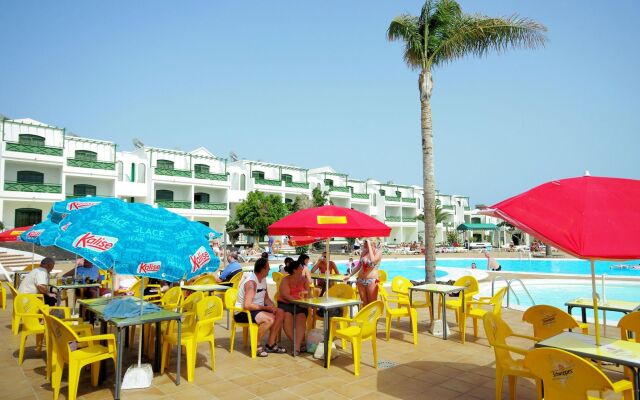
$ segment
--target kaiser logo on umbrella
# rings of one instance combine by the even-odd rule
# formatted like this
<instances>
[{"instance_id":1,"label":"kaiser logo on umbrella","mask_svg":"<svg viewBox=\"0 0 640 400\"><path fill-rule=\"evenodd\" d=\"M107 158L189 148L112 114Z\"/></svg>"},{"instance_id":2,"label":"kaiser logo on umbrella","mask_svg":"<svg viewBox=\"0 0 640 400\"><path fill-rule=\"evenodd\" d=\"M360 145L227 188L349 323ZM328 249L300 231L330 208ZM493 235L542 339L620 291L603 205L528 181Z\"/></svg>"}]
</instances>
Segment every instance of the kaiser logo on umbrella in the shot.
<instances>
[{"instance_id":1,"label":"kaiser logo on umbrella","mask_svg":"<svg viewBox=\"0 0 640 400\"><path fill-rule=\"evenodd\" d=\"M67 210L70 211L76 211L81 209L88 208L101 203L99 202L87 202L75 201L67 204Z\"/></svg>"},{"instance_id":2,"label":"kaiser logo on umbrella","mask_svg":"<svg viewBox=\"0 0 640 400\"><path fill-rule=\"evenodd\" d=\"M195 254L189 257L192 267L191 272L194 273L208 263L211 259L209 254L202 245L196 252Z\"/></svg>"},{"instance_id":3,"label":"kaiser logo on umbrella","mask_svg":"<svg viewBox=\"0 0 640 400\"><path fill-rule=\"evenodd\" d=\"M86 248L98 252L102 252L110 250L118 241L118 238L106 236L94 235L91 231L79 236L75 239L73 243L73 247L78 248Z\"/></svg>"},{"instance_id":4,"label":"kaiser logo on umbrella","mask_svg":"<svg viewBox=\"0 0 640 400\"><path fill-rule=\"evenodd\" d=\"M160 270L161 266L161 262L159 261L155 261L153 262L141 262L138 266L137 272L140 273L148 273L157 272Z\"/></svg>"}]
</instances>

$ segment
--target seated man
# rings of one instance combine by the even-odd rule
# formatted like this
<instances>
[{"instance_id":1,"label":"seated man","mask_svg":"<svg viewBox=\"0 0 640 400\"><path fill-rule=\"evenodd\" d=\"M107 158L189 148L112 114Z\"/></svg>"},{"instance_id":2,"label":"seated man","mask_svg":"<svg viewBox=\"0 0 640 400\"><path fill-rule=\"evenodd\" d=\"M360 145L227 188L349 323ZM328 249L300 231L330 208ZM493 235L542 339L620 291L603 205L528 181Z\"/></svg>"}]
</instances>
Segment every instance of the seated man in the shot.
<instances>
[{"instance_id":1,"label":"seated man","mask_svg":"<svg viewBox=\"0 0 640 400\"><path fill-rule=\"evenodd\" d=\"M253 322L258 324L258 344L257 355L260 357L265 357L270 353L286 353L286 349L278 346L276 340L278 334L282 328L284 317L284 311L276 307L268 295L266 278L269 272L269 264L268 259L260 258L255 263L253 273L241 283L238 289L238 294L236 306L249 311ZM234 318L236 322L244 323L248 322L246 313L243 312L235 314ZM267 343L264 347L261 344L261 339L268 330L269 332Z\"/></svg>"},{"instance_id":2,"label":"seated man","mask_svg":"<svg viewBox=\"0 0 640 400\"><path fill-rule=\"evenodd\" d=\"M56 306L56 295L48 291L49 278L49 274L55 265L55 261L51 258L48 257L41 260L40 266L34 269L24 276L17 290L18 293L27 294L44 294L44 302L49 306Z\"/></svg>"},{"instance_id":3,"label":"seated man","mask_svg":"<svg viewBox=\"0 0 640 400\"><path fill-rule=\"evenodd\" d=\"M219 273L219 277L214 275L214 279L219 283L224 282L228 282L237 274L242 272L242 268L241 264L237 260L237 254L234 250L227 255L227 260L228 264L227 265L222 272Z\"/></svg>"},{"instance_id":4,"label":"seated man","mask_svg":"<svg viewBox=\"0 0 640 400\"><path fill-rule=\"evenodd\" d=\"M77 281L81 283L100 283L101 279L100 277L99 268L93 264L90 260L82 259L82 264L74 270L73 269L64 274L64 276L75 276ZM94 298L98 297L98 288L97 287L93 288L76 289L76 295L85 298Z\"/></svg>"},{"instance_id":5,"label":"seated man","mask_svg":"<svg viewBox=\"0 0 640 400\"><path fill-rule=\"evenodd\" d=\"M327 269L326 251L322 253L322 257L318 260L311 270L311 274L318 272L318 273L325 274ZM319 297L323 295L326 289L326 283L324 279L316 279L316 287L319 287L321 290ZM329 261L329 274L340 274L340 273L336 265L333 261Z\"/></svg>"}]
</instances>

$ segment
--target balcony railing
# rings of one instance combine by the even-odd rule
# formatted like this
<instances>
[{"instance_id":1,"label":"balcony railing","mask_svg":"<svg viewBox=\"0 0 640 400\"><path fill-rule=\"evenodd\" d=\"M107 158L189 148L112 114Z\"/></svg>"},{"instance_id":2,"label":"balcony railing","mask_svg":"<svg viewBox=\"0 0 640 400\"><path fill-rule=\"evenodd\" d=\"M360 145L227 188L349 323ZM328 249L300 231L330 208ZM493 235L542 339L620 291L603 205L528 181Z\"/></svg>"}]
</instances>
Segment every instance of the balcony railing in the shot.
<instances>
[{"instance_id":1,"label":"balcony railing","mask_svg":"<svg viewBox=\"0 0 640 400\"><path fill-rule=\"evenodd\" d=\"M9 151L47 155L56 156L63 156L63 148L47 146L43 146L23 144L15 142L6 142L6 150Z\"/></svg>"},{"instance_id":2,"label":"balcony railing","mask_svg":"<svg viewBox=\"0 0 640 400\"><path fill-rule=\"evenodd\" d=\"M464 211L470 211L471 210L470 207L466 206L464 207Z\"/></svg>"},{"instance_id":3,"label":"balcony railing","mask_svg":"<svg viewBox=\"0 0 640 400\"><path fill-rule=\"evenodd\" d=\"M309 187L309 183L303 182L297 182L289 181L285 181L285 185L286 187L301 188L308 189Z\"/></svg>"},{"instance_id":4,"label":"balcony railing","mask_svg":"<svg viewBox=\"0 0 640 400\"><path fill-rule=\"evenodd\" d=\"M330 186L329 189L330 192L341 192L348 193L350 190L350 188L346 186Z\"/></svg>"},{"instance_id":5,"label":"balcony railing","mask_svg":"<svg viewBox=\"0 0 640 400\"><path fill-rule=\"evenodd\" d=\"M450 210L454 210L454 205L444 205L440 207L443 209Z\"/></svg>"},{"instance_id":6,"label":"balcony railing","mask_svg":"<svg viewBox=\"0 0 640 400\"><path fill-rule=\"evenodd\" d=\"M31 192L38 193L51 193L58 194L62 192L61 187L63 186L60 184L44 183L32 183L10 182L5 182L4 186L4 190L7 191Z\"/></svg>"},{"instance_id":7,"label":"balcony railing","mask_svg":"<svg viewBox=\"0 0 640 400\"><path fill-rule=\"evenodd\" d=\"M155 168L155 174L157 175L172 176L185 177L189 178L193 175L191 170L183 170L164 168Z\"/></svg>"},{"instance_id":8,"label":"balcony railing","mask_svg":"<svg viewBox=\"0 0 640 400\"><path fill-rule=\"evenodd\" d=\"M405 197L401 198L402 203L403 202L410 203L416 203L416 199L414 198L406 198Z\"/></svg>"},{"instance_id":9,"label":"balcony railing","mask_svg":"<svg viewBox=\"0 0 640 400\"><path fill-rule=\"evenodd\" d=\"M214 210L227 210L227 204L225 203L214 203L200 202L196 202L195 205L195 209Z\"/></svg>"},{"instance_id":10,"label":"balcony railing","mask_svg":"<svg viewBox=\"0 0 640 400\"><path fill-rule=\"evenodd\" d=\"M198 179L203 179L219 181L227 181L228 175L229 174L218 174L206 172L196 171L195 174L195 178Z\"/></svg>"},{"instance_id":11,"label":"balcony railing","mask_svg":"<svg viewBox=\"0 0 640 400\"><path fill-rule=\"evenodd\" d=\"M416 217L402 217L402 222L416 222Z\"/></svg>"},{"instance_id":12,"label":"balcony railing","mask_svg":"<svg viewBox=\"0 0 640 400\"><path fill-rule=\"evenodd\" d=\"M156 201L156 204L160 207L169 208L186 209L190 209L192 204L191 201Z\"/></svg>"},{"instance_id":13,"label":"balcony railing","mask_svg":"<svg viewBox=\"0 0 640 400\"><path fill-rule=\"evenodd\" d=\"M95 194L97 195L80 195L70 194L66 194L66 199L79 198L84 198L96 196L101 197L113 197L113 195Z\"/></svg>"},{"instance_id":14,"label":"balcony railing","mask_svg":"<svg viewBox=\"0 0 640 400\"><path fill-rule=\"evenodd\" d=\"M115 163L113 162L94 161L77 159L71 158L67 158L67 164L72 167L86 168L108 170L115 170Z\"/></svg>"},{"instance_id":15,"label":"balcony railing","mask_svg":"<svg viewBox=\"0 0 640 400\"><path fill-rule=\"evenodd\" d=\"M258 178L254 178L255 184L263 185L276 186L281 186L282 182L283 181L277 180L268 179Z\"/></svg>"},{"instance_id":16,"label":"balcony railing","mask_svg":"<svg viewBox=\"0 0 640 400\"><path fill-rule=\"evenodd\" d=\"M399 202L401 201L401 197L397 196L385 196L385 200L387 201L394 202Z\"/></svg>"},{"instance_id":17,"label":"balcony railing","mask_svg":"<svg viewBox=\"0 0 640 400\"><path fill-rule=\"evenodd\" d=\"M402 222L402 218L398 216L385 216L385 221L390 222Z\"/></svg>"},{"instance_id":18,"label":"balcony railing","mask_svg":"<svg viewBox=\"0 0 640 400\"><path fill-rule=\"evenodd\" d=\"M370 197L370 195L365 193L351 193L351 197L357 199L369 199Z\"/></svg>"}]
</instances>

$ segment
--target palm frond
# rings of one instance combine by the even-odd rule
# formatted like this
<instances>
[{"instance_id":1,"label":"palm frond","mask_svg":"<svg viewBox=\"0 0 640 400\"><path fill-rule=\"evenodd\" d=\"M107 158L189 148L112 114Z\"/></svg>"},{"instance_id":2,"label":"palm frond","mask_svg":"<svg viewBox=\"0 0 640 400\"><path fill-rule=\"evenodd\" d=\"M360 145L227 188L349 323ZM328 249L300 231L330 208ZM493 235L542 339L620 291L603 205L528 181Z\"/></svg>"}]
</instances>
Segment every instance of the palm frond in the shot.
<instances>
[{"instance_id":1,"label":"palm frond","mask_svg":"<svg viewBox=\"0 0 640 400\"><path fill-rule=\"evenodd\" d=\"M483 56L490 51L502 52L512 48L536 48L544 45L547 39L545 35L546 27L535 21L515 15L507 18L491 18L479 15L463 16L452 22L440 32L440 37L436 38L437 45L430 51L428 65L440 65L468 55Z\"/></svg>"},{"instance_id":2,"label":"palm frond","mask_svg":"<svg viewBox=\"0 0 640 400\"><path fill-rule=\"evenodd\" d=\"M424 50L422 36L418 28L418 18L407 14L403 14L393 19L389 26L387 33L388 40L393 41L401 40L405 43L404 56L404 60L411 69L421 68L426 58Z\"/></svg>"}]
</instances>

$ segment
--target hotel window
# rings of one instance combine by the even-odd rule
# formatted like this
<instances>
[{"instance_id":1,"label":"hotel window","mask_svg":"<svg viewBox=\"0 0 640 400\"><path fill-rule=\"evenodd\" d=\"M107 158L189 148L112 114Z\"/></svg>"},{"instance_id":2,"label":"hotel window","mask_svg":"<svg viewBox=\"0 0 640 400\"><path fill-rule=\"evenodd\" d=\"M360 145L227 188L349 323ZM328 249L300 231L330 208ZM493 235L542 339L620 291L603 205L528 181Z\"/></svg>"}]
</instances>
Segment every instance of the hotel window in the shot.
<instances>
[{"instance_id":1,"label":"hotel window","mask_svg":"<svg viewBox=\"0 0 640 400\"><path fill-rule=\"evenodd\" d=\"M380 189L379 192L381 196L385 196L386 195L386 191L384 189Z\"/></svg>"},{"instance_id":2,"label":"hotel window","mask_svg":"<svg viewBox=\"0 0 640 400\"><path fill-rule=\"evenodd\" d=\"M208 227L210 226L209 222L205 221L196 221Z\"/></svg>"},{"instance_id":3,"label":"hotel window","mask_svg":"<svg viewBox=\"0 0 640 400\"><path fill-rule=\"evenodd\" d=\"M21 144L36 146L44 147L45 145L45 138L37 135L27 134L20 134L18 138L18 142Z\"/></svg>"},{"instance_id":4,"label":"hotel window","mask_svg":"<svg viewBox=\"0 0 640 400\"><path fill-rule=\"evenodd\" d=\"M173 201L174 197L174 195L173 191L169 190L156 190L156 201Z\"/></svg>"},{"instance_id":5,"label":"hotel window","mask_svg":"<svg viewBox=\"0 0 640 400\"><path fill-rule=\"evenodd\" d=\"M402 195L401 191L397 191L395 192L396 196L397 197L402 197Z\"/></svg>"},{"instance_id":6,"label":"hotel window","mask_svg":"<svg viewBox=\"0 0 640 400\"><path fill-rule=\"evenodd\" d=\"M210 171L210 166L205 164L195 164L194 167L195 172L198 173L198 172L203 173L209 173Z\"/></svg>"},{"instance_id":7,"label":"hotel window","mask_svg":"<svg viewBox=\"0 0 640 400\"><path fill-rule=\"evenodd\" d=\"M157 168L168 169L174 169L174 162L170 160L160 159L159 158L156 162Z\"/></svg>"},{"instance_id":8,"label":"hotel window","mask_svg":"<svg viewBox=\"0 0 640 400\"><path fill-rule=\"evenodd\" d=\"M288 174L282 174L281 179L285 182L293 182L292 175Z\"/></svg>"},{"instance_id":9,"label":"hotel window","mask_svg":"<svg viewBox=\"0 0 640 400\"><path fill-rule=\"evenodd\" d=\"M206 193L199 192L194 194L194 202L197 203L209 203L210 197L211 196L207 193Z\"/></svg>"},{"instance_id":10,"label":"hotel window","mask_svg":"<svg viewBox=\"0 0 640 400\"><path fill-rule=\"evenodd\" d=\"M79 160L88 161L97 161L97 153L92 151L84 150L76 150L75 153L75 159Z\"/></svg>"},{"instance_id":11,"label":"hotel window","mask_svg":"<svg viewBox=\"0 0 640 400\"><path fill-rule=\"evenodd\" d=\"M44 174L40 172L32 171L17 171L17 182L22 183L29 183L44 184Z\"/></svg>"},{"instance_id":12,"label":"hotel window","mask_svg":"<svg viewBox=\"0 0 640 400\"><path fill-rule=\"evenodd\" d=\"M324 182L325 186L333 187L334 185L334 181L331 179L324 179Z\"/></svg>"},{"instance_id":13,"label":"hotel window","mask_svg":"<svg viewBox=\"0 0 640 400\"><path fill-rule=\"evenodd\" d=\"M349 189L350 193L354 193L354 187L352 186L347 186Z\"/></svg>"},{"instance_id":14,"label":"hotel window","mask_svg":"<svg viewBox=\"0 0 640 400\"><path fill-rule=\"evenodd\" d=\"M265 179L265 175L264 172L260 171L253 171L252 173L252 177L255 179Z\"/></svg>"},{"instance_id":15,"label":"hotel window","mask_svg":"<svg viewBox=\"0 0 640 400\"><path fill-rule=\"evenodd\" d=\"M20 227L27 226L36 224L42 221L42 210L38 209L30 208L20 208L15 210L15 220L14 227Z\"/></svg>"},{"instance_id":16,"label":"hotel window","mask_svg":"<svg viewBox=\"0 0 640 400\"><path fill-rule=\"evenodd\" d=\"M96 196L96 186L92 185L84 184L77 184L73 186L73 195L76 196Z\"/></svg>"}]
</instances>

